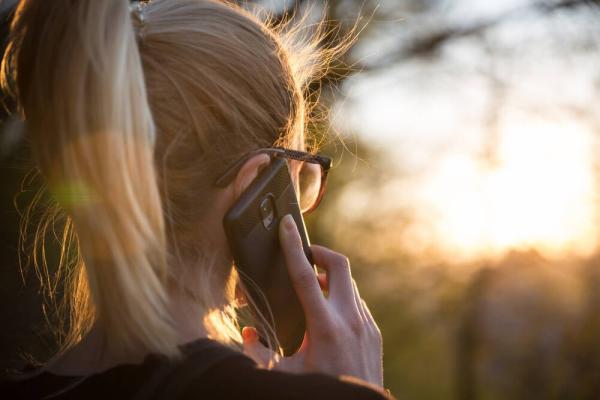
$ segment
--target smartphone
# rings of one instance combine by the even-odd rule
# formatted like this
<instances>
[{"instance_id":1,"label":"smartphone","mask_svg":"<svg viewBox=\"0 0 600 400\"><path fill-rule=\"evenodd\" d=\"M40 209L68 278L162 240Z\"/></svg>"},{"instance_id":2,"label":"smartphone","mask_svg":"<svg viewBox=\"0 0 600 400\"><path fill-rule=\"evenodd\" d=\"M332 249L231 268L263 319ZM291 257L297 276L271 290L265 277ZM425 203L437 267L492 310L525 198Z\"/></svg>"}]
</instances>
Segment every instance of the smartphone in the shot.
<instances>
[{"instance_id":1,"label":"smartphone","mask_svg":"<svg viewBox=\"0 0 600 400\"><path fill-rule=\"evenodd\" d=\"M307 259L313 266L309 240L290 174L287 160L283 158L273 158L224 216L223 223L226 235L241 282L255 304L254 317L259 318L259 312L273 328L285 356L295 353L301 344L306 330L304 314L299 300L290 280L279 240L279 225L282 217L290 213L297 225ZM264 344L266 338L261 338Z\"/></svg>"}]
</instances>

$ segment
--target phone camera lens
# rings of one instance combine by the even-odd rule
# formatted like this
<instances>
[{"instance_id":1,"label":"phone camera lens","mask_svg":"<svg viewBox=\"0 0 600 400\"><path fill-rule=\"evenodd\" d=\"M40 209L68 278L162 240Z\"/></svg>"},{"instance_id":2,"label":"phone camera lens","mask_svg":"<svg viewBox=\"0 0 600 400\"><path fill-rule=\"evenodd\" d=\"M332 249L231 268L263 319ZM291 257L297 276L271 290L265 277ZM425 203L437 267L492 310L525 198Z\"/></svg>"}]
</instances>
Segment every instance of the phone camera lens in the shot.
<instances>
[{"instance_id":1,"label":"phone camera lens","mask_svg":"<svg viewBox=\"0 0 600 400\"><path fill-rule=\"evenodd\" d=\"M267 196L260 204L260 212L263 225L265 229L270 230L273 226L275 222L275 211L274 200L272 196Z\"/></svg>"}]
</instances>

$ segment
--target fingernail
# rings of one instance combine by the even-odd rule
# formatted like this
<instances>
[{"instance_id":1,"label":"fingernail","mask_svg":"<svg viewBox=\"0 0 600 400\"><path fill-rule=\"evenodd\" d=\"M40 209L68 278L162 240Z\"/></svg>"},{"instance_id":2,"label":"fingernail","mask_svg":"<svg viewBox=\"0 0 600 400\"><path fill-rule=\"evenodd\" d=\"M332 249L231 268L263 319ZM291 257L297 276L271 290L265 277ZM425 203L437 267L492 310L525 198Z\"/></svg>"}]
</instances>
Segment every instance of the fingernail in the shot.
<instances>
[{"instance_id":1,"label":"fingernail","mask_svg":"<svg viewBox=\"0 0 600 400\"><path fill-rule=\"evenodd\" d=\"M244 327L242 330L242 337L246 340L251 340L255 338L256 334L254 328L248 327Z\"/></svg>"},{"instance_id":2,"label":"fingernail","mask_svg":"<svg viewBox=\"0 0 600 400\"><path fill-rule=\"evenodd\" d=\"M283 217L283 221L284 227L288 232L292 232L296 227L295 221L291 215L292 214L288 214Z\"/></svg>"}]
</instances>

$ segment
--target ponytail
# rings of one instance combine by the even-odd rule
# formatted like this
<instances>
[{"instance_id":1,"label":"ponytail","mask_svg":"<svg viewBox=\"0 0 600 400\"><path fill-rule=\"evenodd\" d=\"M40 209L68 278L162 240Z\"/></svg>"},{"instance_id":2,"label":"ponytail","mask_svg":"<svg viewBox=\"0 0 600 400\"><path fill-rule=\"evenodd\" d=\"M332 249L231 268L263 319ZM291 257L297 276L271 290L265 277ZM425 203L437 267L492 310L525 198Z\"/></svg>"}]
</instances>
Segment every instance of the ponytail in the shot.
<instances>
[{"instance_id":1,"label":"ponytail","mask_svg":"<svg viewBox=\"0 0 600 400\"><path fill-rule=\"evenodd\" d=\"M166 245L164 221L153 158L155 130L147 98L140 56L127 0L23 0L18 7L12 27L12 38L2 63L2 83L18 100L34 155L53 195L72 223L79 249L80 269L72 281L83 282L93 301L71 305L77 315L70 325L70 341L78 340L94 322L100 321L109 346L128 351L156 352L172 356L178 355L175 331L167 312L166 275Z\"/></svg>"}]
</instances>

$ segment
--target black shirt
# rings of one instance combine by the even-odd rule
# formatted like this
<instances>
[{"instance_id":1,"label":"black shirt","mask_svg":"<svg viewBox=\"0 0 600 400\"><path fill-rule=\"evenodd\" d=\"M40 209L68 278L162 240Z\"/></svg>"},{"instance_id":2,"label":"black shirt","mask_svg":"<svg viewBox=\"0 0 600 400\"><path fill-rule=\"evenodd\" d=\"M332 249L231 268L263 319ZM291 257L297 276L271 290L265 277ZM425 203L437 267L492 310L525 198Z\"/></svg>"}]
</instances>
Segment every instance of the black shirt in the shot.
<instances>
[{"instance_id":1,"label":"black shirt","mask_svg":"<svg viewBox=\"0 0 600 400\"><path fill-rule=\"evenodd\" d=\"M0 397L7 399L39 399L46 398L58 400L77 399L136 399L145 400L165 398L186 400L190 399L307 399L311 400L332 399L382 400L387 398L384 393L360 381L345 381L321 373L295 374L263 369L259 368L254 361L243 354L210 339L201 339L186 346L183 361L171 362L161 357L150 355L140 364L127 364L114 367L102 372L86 377L56 375L48 372L42 372L31 377L5 380L0 385Z\"/></svg>"}]
</instances>

